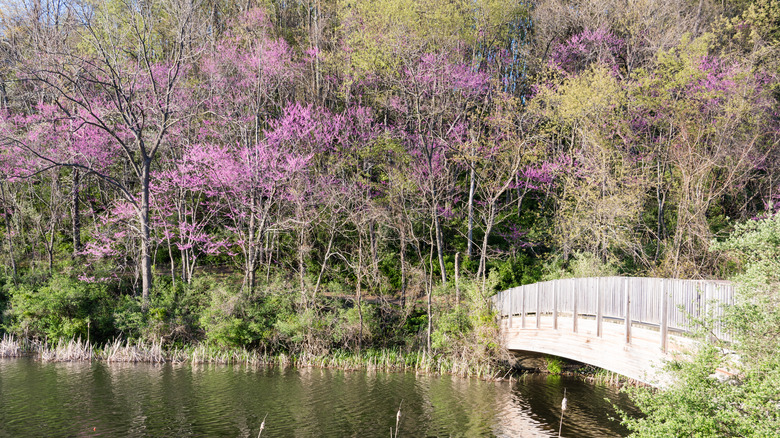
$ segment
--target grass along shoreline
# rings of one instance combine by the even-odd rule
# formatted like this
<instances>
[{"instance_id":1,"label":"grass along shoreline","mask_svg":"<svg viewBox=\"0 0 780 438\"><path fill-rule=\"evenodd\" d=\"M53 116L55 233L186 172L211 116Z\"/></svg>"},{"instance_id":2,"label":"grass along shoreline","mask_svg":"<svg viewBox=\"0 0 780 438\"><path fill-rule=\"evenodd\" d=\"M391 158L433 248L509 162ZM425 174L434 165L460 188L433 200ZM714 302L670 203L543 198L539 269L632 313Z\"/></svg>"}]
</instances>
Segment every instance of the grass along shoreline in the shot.
<instances>
[{"instance_id":1,"label":"grass along shoreline","mask_svg":"<svg viewBox=\"0 0 780 438\"><path fill-rule=\"evenodd\" d=\"M101 346L95 346L79 339L63 340L53 343L17 338L11 335L4 335L0 342L0 357L32 357L45 362L66 362L99 360L107 362L148 363L232 364L262 366L335 368L347 370L411 371L429 374L447 374L491 380L504 379L512 373L512 367L486 363L478 363L455 357L450 357L438 354L431 355L424 351L406 353L396 349L364 350L358 353L339 350L323 355L316 355L304 352L299 354L277 353L272 354L241 348L226 349L204 344L172 349L163 348L162 341L132 343L118 339Z\"/></svg>"},{"instance_id":2,"label":"grass along shoreline","mask_svg":"<svg viewBox=\"0 0 780 438\"><path fill-rule=\"evenodd\" d=\"M22 339L6 334L0 340L0 358L13 357L31 357L46 362L103 361L107 363L137 363L210 364L310 368L331 368L351 371L360 370L392 372L412 372L435 375L454 375L460 377L472 377L493 381L522 379L530 375L545 374L579 378L590 383L613 386L643 386L642 384L606 370L588 367L575 371L563 371L552 373L547 370L518 369L508 364L486 364L438 354L431 355L424 351L412 352L402 352L396 349L364 350L359 353L338 350L324 355L275 353L271 354L242 348L225 349L203 343L198 345L172 349L163 348L162 341L133 343L118 339L101 346L95 346L79 339L61 340L54 344L34 340Z\"/></svg>"}]
</instances>

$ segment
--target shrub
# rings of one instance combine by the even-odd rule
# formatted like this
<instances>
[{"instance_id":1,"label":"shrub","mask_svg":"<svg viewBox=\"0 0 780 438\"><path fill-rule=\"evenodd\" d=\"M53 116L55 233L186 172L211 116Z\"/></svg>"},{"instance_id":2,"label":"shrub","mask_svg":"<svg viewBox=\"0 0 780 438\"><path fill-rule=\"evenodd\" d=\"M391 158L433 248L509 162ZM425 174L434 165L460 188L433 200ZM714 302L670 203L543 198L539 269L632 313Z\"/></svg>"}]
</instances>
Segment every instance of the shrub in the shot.
<instances>
[{"instance_id":1,"label":"shrub","mask_svg":"<svg viewBox=\"0 0 780 438\"><path fill-rule=\"evenodd\" d=\"M299 353L304 352L316 355L328 354L332 345L333 339L332 321L329 321L329 314L320 312L312 306L290 314L285 318L276 321L275 328L278 332L280 340L285 348L292 353Z\"/></svg>"},{"instance_id":2,"label":"shrub","mask_svg":"<svg viewBox=\"0 0 780 438\"><path fill-rule=\"evenodd\" d=\"M464 281L462 287L463 294L460 305L448 310L441 310L437 312L431 341L434 348L441 353L456 354L468 360L481 361L486 363L496 359L503 359L503 354L499 341L499 331L494 314L488 301L488 297L483 294L482 281ZM499 280L499 274L493 269L489 274L485 290L492 291Z\"/></svg>"},{"instance_id":3,"label":"shrub","mask_svg":"<svg viewBox=\"0 0 780 438\"><path fill-rule=\"evenodd\" d=\"M53 340L76 338L90 339L98 342L106 340L116 333L113 316L114 299L109 292L109 286L104 283L86 283L61 275L55 275L39 286L23 283L9 288L10 299L7 314L7 330L22 337L47 338Z\"/></svg>"},{"instance_id":4,"label":"shrub","mask_svg":"<svg viewBox=\"0 0 780 438\"><path fill-rule=\"evenodd\" d=\"M465 306L459 306L447 312L441 313L436 322L436 327L431 336L432 348L442 352L450 352L462 343L464 337L468 335L472 328L467 309Z\"/></svg>"},{"instance_id":5,"label":"shrub","mask_svg":"<svg viewBox=\"0 0 780 438\"><path fill-rule=\"evenodd\" d=\"M780 406L778 402L778 388L780 384L780 287L780 212L737 225L729 238L722 242L713 242L713 250L726 251L744 264L744 272L735 277L738 286L734 304L724 309L725 316L721 322L732 335L731 343L723 343L708 339L701 339L698 349L688 359L667 364L667 370L674 378L669 386L656 391L639 388L630 390L633 400L643 413L638 419L622 413L624 423L637 437L674 436L750 436L763 437L776 436L780 426ZM729 370L730 376L719 376L717 369Z\"/></svg>"},{"instance_id":6,"label":"shrub","mask_svg":"<svg viewBox=\"0 0 780 438\"><path fill-rule=\"evenodd\" d=\"M334 312L336 317L334 326L332 330L333 334L333 339L339 347L348 348L353 347L370 345L374 338L374 333L382 330L381 325L377 317L377 306L372 304L363 302L361 303L362 319L363 319L361 328L360 316L357 306L348 308L336 309Z\"/></svg>"},{"instance_id":7,"label":"shrub","mask_svg":"<svg viewBox=\"0 0 780 438\"><path fill-rule=\"evenodd\" d=\"M203 289L209 287L209 280L202 282L197 281L192 285L186 285L178 281L175 285L156 275L153 290L149 298L149 307L146 313L142 312L142 304L140 296L125 295L121 297L114 315L117 327L122 335L126 338L147 342L162 340L170 344L182 344L196 340L202 337L198 319L201 307Z\"/></svg>"},{"instance_id":8,"label":"shrub","mask_svg":"<svg viewBox=\"0 0 780 438\"><path fill-rule=\"evenodd\" d=\"M618 269L609 259L606 263L599 257L591 253L575 251L567 262L559 257L552 258L545 266L543 270L547 273L540 279L543 281L566 278L602 277L618 275Z\"/></svg>"},{"instance_id":9,"label":"shrub","mask_svg":"<svg viewBox=\"0 0 780 438\"><path fill-rule=\"evenodd\" d=\"M547 372L554 375L559 375L563 370L563 361L559 357L553 356L545 356L545 363Z\"/></svg>"}]
</instances>

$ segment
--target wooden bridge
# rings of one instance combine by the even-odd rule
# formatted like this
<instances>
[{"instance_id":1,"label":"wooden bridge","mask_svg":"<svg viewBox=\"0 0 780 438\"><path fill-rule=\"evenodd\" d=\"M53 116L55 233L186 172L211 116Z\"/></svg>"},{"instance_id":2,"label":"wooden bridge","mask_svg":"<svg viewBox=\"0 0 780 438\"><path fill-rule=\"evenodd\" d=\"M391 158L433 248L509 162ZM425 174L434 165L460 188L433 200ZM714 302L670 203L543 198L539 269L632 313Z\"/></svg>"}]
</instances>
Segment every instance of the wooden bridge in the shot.
<instances>
[{"instance_id":1,"label":"wooden bridge","mask_svg":"<svg viewBox=\"0 0 780 438\"><path fill-rule=\"evenodd\" d=\"M501 329L506 347L511 350L549 354L597 366L658 387L663 383L660 367L664 360L691 349L695 342L686 335L696 330L699 325L696 321L712 316L716 321L723 313L723 306L733 304L734 288L730 282L721 281L623 277L599 277L554 280L516 287L499 293L493 297L493 303L501 319ZM731 337L717 323L709 335L726 341Z\"/></svg>"}]
</instances>

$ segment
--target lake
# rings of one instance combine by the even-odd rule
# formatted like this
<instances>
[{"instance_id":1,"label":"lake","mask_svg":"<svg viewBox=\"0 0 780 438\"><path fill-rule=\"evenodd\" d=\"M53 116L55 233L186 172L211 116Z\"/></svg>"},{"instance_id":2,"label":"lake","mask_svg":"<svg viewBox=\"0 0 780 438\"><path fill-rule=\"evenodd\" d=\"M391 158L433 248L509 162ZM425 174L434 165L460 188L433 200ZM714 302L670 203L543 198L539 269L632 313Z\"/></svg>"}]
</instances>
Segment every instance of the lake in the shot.
<instances>
[{"instance_id":1,"label":"lake","mask_svg":"<svg viewBox=\"0 0 780 438\"><path fill-rule=\"evenodd\" d=\"M515 381L491 382L456 377L310 368L285 369L248 366L196 365L107 364L102 362L48 363L23 359L0 359L0 437L188 437L257 437L264 417L266 423L261 437L388 437L395 424L397 409L401 406L399 437L474 436L558 436L561 399L566 388L568 407L563 418L563 436L594 437L626 435L626 431L609 417L614 417L613 403L624 409L633 409L626 396L613 387L590 384L574 378L533 375Z\"/></svg>"}]
</instances>

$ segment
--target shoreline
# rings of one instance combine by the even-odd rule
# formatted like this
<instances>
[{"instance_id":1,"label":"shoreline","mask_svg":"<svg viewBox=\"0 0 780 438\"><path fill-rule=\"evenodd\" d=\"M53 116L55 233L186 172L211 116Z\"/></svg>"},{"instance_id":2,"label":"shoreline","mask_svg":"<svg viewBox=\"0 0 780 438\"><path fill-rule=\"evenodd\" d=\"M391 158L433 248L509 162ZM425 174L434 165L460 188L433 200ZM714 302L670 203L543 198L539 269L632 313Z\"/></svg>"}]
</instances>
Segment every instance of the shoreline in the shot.
<instances>
[{"instance_id":1,"label":"shoreline","mask_svg":"<svg viewBox=\"0 0 780 438\"><path fill-rule=\"evenodd\" d=\"M0 358L19 358L26 357L43 362L84 362L99 361L107 363L186 364L197 365L201 364L333 369L348 371L412 372L436 376L449 375L495 382L520 380L538 376L560 376L579 379L592 384L620 387L642 385L615 373L587 366L581 367L571 364L559 372L554 373L538 368L517 367L518 365L475 363L439 354L431 355L424 351L405 353L395 349L367 350L358 353L339 350L320 355L316 355L304 352L299 354L275 353L270 354L246 349L227 349L205 344L201 344L170 350L163 348L160 340L149 343L142 342L135 344L117 339L113 342L99 346L77 339L66 342L61 340L54 344L37 340L19 339L6 333L0 341Z\"/></svg>"}]
</instances>

